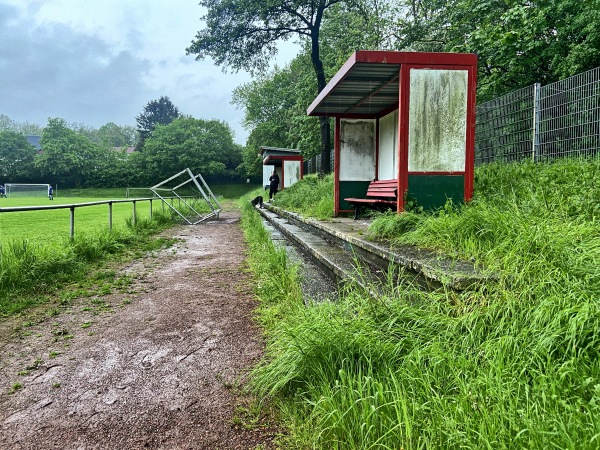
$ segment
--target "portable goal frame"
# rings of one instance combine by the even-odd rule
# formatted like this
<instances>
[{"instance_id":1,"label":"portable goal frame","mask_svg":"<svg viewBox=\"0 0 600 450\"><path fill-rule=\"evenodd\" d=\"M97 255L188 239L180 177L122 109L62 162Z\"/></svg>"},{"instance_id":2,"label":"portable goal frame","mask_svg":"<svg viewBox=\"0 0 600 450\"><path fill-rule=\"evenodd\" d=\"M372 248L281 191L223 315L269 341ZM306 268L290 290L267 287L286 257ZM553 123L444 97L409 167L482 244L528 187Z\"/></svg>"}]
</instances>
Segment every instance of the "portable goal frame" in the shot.
<instances>
[{"instance_id":1,"label":"portable goal frame","mask_svg":"<svg viewBox=\"0 0 600 450\"><path fill-rule=\"evenodd\" d=\"M205 221L215 217L218 219L221 208L216 198L206 183L201 174L194 175L188 167L177 174L151 187L150 190L166 204L171 209L190 225L194 225ZM200 193L210 208L211 212L203 214L195 210L185 199L177 193L177 190L190 183L193 183ZM166 191L170 192L171 196L176 197L197 216L192 220L184 215L172 204L167 201L160 193L160 191ZM187 179L174 187L163 187L164 185L186 175Z\"/></svg>"},{"instance_id":2,"label":"portable goal frame","mask_svg":"<svg viewBox=\"0 0 600 450\"><path fill-rule=\"evenodd\" d=\"M31 183L4 183L6 197L14 196L33 197L42 196L47 197L50 184L38 183L39 184ZM15 188L23 188L23 190L15 190ZM27 188L32 188L28 190Z\"/></svg>"}]
</instances>

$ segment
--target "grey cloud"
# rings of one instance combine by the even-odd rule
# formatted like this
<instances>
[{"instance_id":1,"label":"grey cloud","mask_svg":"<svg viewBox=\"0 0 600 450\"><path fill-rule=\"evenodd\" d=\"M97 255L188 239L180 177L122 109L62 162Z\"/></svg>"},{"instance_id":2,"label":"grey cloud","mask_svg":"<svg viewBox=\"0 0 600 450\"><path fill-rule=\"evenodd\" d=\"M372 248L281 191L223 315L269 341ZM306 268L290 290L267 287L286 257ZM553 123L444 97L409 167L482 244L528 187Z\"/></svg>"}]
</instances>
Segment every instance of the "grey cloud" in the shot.
<instances>
[{"instance_id":1,"label":"grey cloud","mask_svg":"<svg viewBox=\"0 0 600 450\"><path fill-rule=\"evenodd\" d=\"M129 52L113 53L108 43L96 36L77 33L66 25L56 24L32 27L31 21L17 15L15 9L0 3L0 87L0 113L5 114L17 121L29 121L44 125L48 117L60 117L70 122L81 122L97 127L111 121L125 125L135 123L135 117L155 93L143 83L143 77L150 71L151 61L139 58Z\"/></svg>"}]
</instances>

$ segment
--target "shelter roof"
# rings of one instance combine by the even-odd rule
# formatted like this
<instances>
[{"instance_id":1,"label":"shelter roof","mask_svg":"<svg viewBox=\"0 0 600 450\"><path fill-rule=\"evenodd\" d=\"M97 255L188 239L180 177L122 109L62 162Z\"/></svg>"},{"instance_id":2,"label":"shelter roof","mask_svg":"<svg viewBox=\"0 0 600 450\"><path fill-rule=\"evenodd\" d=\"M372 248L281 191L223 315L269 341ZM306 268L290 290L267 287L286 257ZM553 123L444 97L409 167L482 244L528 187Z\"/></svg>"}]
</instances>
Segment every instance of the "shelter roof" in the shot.
<instances>
[{"instance_id":1,"label":"shelter roof","mask_svg":"<svg viewBox=\"0 0 600 450\"><path fill-rule=\"evenodd\" d=\"M473 54L455 53L436 53L385 51L356 51L345 63L307 109L307 115L312 116L355 117L380 117L398 108L399 100L399 86L400 68L402 64L428 65L437 67L446 65L451 66L476 66L477 56Z\"/></svg>"},{"instance_id":2,"label":"shelter roof","mask_svg":"<svg viewBox=\"0 0 600 450\"><path fill-rule=\"evenodd\" d=\"M301 152L300 150L296 149L281 148L275 147L261 146L259 154L266 157L269 156L298 156Z\"/></svg>"}]
</instances>

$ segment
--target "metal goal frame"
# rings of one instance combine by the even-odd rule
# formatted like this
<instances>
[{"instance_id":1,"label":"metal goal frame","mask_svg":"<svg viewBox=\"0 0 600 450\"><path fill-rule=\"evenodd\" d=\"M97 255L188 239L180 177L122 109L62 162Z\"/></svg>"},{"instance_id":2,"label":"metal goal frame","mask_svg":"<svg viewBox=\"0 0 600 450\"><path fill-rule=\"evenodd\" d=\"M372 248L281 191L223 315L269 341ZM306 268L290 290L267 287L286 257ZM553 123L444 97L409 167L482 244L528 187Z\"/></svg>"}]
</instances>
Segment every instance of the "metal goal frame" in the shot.
<instances>
[{"instance_id":1,"label":"metal goal frame","mask_svg":"<svg viewBox=\"0 0 600 450\"><path fill-rule=\"evenodd\" d=\"M218 220L221 207L215 196L208 186L201 174L194 175L190 169L186 168L180 172L151 187L150 190L187 223L193 225L203 222L215 217ZM177 190L190 183L193 183L206 202L210 209L209 213L203 214L195 210L185 199L177 193ZM176 208L174 204L168 202L159 192L169 192L172 197L176 197L197 216L191 219L183 215L181 211ZM162 187L166 184L181 177L184 181L174 187Z\"/></svg>"}]
</instances>

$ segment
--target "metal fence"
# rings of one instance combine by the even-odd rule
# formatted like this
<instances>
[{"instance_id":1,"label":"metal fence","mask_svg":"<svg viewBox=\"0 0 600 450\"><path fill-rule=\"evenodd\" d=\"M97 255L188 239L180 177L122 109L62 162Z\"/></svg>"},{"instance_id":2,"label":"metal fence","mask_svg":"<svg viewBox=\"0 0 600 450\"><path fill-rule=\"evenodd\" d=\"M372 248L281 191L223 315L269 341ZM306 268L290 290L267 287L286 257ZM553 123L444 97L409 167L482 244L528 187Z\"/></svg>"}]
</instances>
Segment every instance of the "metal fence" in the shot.
<instances>
[{"instance_id":1,"label":"metal fence","mask_svg":"<svg viewBox=\"0 0 600 450\"><path fill-rule=\"evenodd\" d=\"M31 211L40 211L62 209L70 209L70 238L73 239L75 232L75 210L78 208L101 205L105 204L108 205L108 229L112 231L113 225L113 204L118 203L132 203L132 224L135 226L137 222L137 202L149 202L149 218L152 219L153 215L153 201L161 201L162 209L163 213L165 210L165 203L169 199L171 206L176 198L180 203L184 197L178 197L152 198L142 198L114 200L107 200L91 202L87 202L72 204L61 204L38 206L28 206L6 207L0 208L0 213Z\"/></svg>"},{"instance_id":2,"label":"metal fence","mask_svg":"<svg viewBox=\"0 0 600 450\"><path fill-rule=\"evenodd\" d=\"M477 106L476 116L475 163L482 164L494 161L515 161L530 158L533 162L567 156L588 156L600 153L600 67L545 86L537 84L519 90Z\"/></svg>"},{"instance_id":3,"label":"metal fence","mask_svg":"<svg viewBox=\"0 0 600 450\"><path fill-rule=\"evenodd\" d=\"M304 161L303 166L303 174L305 175L312 174L316 174L320 173L321 169L321 158L320 154L314 156L309 159ZM334 154L333 149L330 153L330 165L332 172L334 165Z\"/></svg>"}]
</instances>

